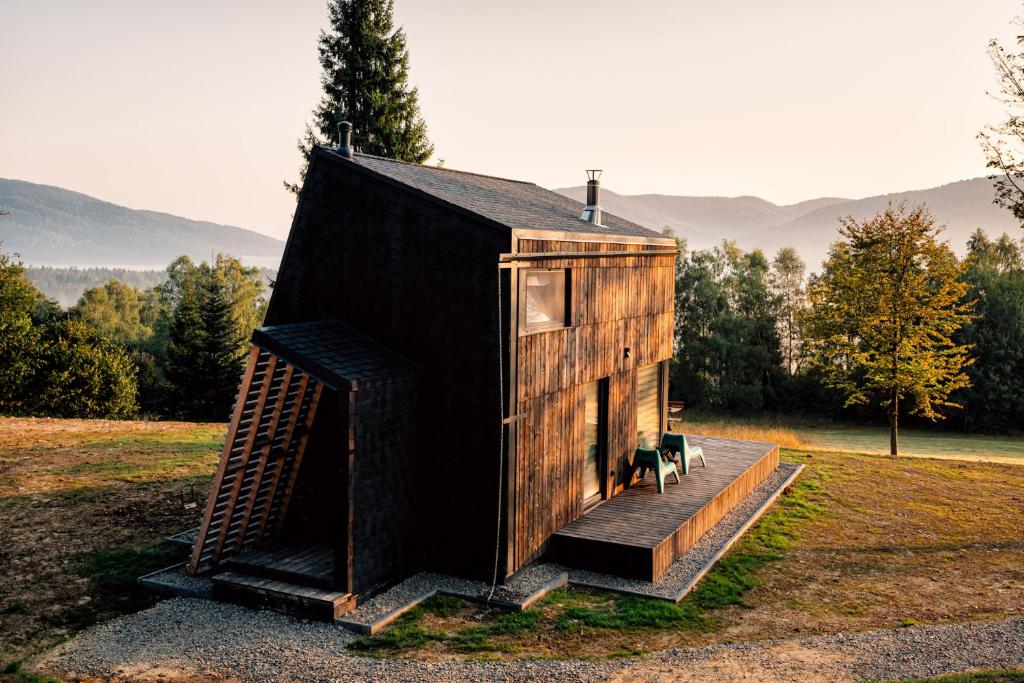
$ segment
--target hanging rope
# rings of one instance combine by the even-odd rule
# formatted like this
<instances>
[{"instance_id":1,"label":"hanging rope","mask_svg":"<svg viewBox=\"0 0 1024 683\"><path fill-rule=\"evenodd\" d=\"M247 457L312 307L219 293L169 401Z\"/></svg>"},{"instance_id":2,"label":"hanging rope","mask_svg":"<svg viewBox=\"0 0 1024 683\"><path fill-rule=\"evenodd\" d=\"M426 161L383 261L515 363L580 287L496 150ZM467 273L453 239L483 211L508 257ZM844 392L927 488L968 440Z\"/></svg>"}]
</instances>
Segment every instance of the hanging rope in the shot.
<instances>
[{"instance_id":1,"label":"hanging rope","mask_svg":"<svg viewBox=\"0 0 1024 683\"><path fill-rule=\"evenodd\" d=\"M501 527L503 475L504 429L505 412L503 370L504 356L502 322L502 294L501 269L498 269L497 288L498 367L499 401L499 449L497 503L496 536L494 564L492 583L487 598L487 604L489 605L493 597L498 581L501 538L500 532Z\"/></svg>"}]
</instances>

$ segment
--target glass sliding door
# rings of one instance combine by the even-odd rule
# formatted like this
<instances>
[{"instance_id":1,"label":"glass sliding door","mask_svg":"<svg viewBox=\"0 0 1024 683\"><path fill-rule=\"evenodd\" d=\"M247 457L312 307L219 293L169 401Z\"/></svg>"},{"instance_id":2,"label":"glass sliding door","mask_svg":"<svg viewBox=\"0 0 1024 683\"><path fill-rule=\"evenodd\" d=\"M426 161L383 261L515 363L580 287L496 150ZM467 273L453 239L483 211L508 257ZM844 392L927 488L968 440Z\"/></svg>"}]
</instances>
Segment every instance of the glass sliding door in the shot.
<instances>
[{"instance_id":1,"label":"glass sliding door","mask_svg":"<svg viewBox=\"0 0 1024 683\"><path fill-rule=\"evenodd\" d=\"M636 374L637 426L637 446L645 448L655 448L659 446L662 432L661 420L662 414L660 382L661 374L661 363L638 368Z\"/></svg>"},{"instance_id":2,"label":"glass sliding door","mask_svg":"<svg viewBox=\"0 0 1024 683\"><path fill-rule=\"evenodd\" d=\"M600 501L602 497L602 473L606 449L607 427L607 380L602 380L585 385L585 418L583 464L583 502L584 508Z\"/></svg>"}]
</instances>

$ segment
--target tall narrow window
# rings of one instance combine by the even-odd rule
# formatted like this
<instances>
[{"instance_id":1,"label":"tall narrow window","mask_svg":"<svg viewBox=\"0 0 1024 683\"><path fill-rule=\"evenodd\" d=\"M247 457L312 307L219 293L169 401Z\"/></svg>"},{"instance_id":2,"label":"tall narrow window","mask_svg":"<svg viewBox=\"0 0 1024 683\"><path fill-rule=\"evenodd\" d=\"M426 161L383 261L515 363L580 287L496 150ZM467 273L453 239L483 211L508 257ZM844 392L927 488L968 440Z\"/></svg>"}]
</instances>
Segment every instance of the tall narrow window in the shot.
<instances>
[{"instance_id":1,"label":"tall narrow window","mask_svg":"<svg viewBox=\"0 0 1024 683\"><path fill-rule=\"evenodd\" d=\"M637 426L637 443L638 447L653 448L660 446L661 430L661 418L662 414L660 385L661 367L659 363L649 366L638 368L636 374Z\"/></svg>"},{"instance_id":2,"label":"tall narrow window","mask_svg":"<svg viewBox=\"0 0 1024 683\"><path fill-rule=\"evenodd\" d=\"M522 278L522 289L520 293L520 323L523 330L530 331L566 327L567 321L568 271L564 269L552 270L531 269L524 272Z\"/></svg>"},{"instance_id":3,"label":"tall narrow window","mask_svg":"<svg viewBox=\"0 0 1024 683\"><path fill-rule=\"evenodd\" d=\"M587 384L585 388L583 462L582 490L584 508L601 501L602 489L601 484L607 429L607 401L608 385L606 379Z\"/></svg>"}]
</instances>

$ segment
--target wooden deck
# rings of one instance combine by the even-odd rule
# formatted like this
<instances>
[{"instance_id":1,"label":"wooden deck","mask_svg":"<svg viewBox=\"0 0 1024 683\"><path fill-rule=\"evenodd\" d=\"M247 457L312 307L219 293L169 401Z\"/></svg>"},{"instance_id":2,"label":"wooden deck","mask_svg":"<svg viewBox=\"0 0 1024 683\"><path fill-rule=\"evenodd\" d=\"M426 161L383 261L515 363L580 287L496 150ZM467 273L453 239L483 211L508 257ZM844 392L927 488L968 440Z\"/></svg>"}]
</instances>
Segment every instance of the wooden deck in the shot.
<instances>
[{"instance_id":1,"label":"wooden deck","mask_svg":"<svg viewBox=\"0 0 1024 683\"><path fill-rule=\"evenodd\" d=\"M313 587L331 588L334 580L335 553L329 545L316 545L272 544L230 558L226 564L229 569L239 573L291 582Z\"/></svg>"},{"instance_id":2,"label":"wooden deck","mask_svg":"<svg viewBox=\"0 0 1024 683\"><path fill-rule=\"evenodd\" d=\"M690 445L703 448L708 464L707 468L702 467L698 458L679 485L669 476L663 495L658 495L654 473L649 471L644 480L592 509L553 535L550 550L551 559L572 567L631 578L654 581L662 576L674 560L693 545L740 501L778 467L779 453L776 444L693 436L687 438Z\"/></svg>"}]
</instances>

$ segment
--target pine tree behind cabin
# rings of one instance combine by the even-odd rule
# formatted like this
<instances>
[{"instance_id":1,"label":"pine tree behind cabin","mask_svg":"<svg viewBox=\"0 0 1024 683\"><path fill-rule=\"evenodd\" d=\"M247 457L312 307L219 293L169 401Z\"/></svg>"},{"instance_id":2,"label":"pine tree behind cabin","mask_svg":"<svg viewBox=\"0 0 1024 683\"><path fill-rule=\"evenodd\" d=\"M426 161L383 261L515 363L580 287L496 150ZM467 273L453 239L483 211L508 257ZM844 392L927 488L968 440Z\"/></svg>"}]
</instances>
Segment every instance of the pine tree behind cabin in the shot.
<instances>
[{"instance_id":1,"label":"pine tree behind cabin","mask_svg":"<svg viewBox=\"0 0 1024 683\"><path fill-rule=\"evenodd\" d=\"M212 273L200 290L186 292L175 309L170 341L167 351L166 373L175 401L175 409L180 417L216 421L227 420L243 364L234 316L222 280Z\"/></svg>"},{"instance_id":2,"label":"pine tree behind cabin","mask_svg":"<svg viewBox=\"0 0 1024 683\"><path fill-rule=\"evenodd\" d=\"M422 163L430 157L434 149L427 136L427 127L420 114L417 89L408 85L409 55L404 31L393 24L393 0L328 0L330 28L321 32L319 39L319 59L322 69L321 81L324 92L320 103L313 113L313 123L308 125L297 146L303 158L299 177L304 180L310 154L315 144L329 144L335 140L338 124L345 120L353 124L353 146L361 152L403 161ZM297 194L302 180L296 184L285 182L286 188Z\"/></svg>"},{"instance_id":3,"label":"pine tree behind cabin","mask_svg":"<svg viewBox=\"0 0 1024 683\"><path fill-rule=\"evenodd\" d=\"M947 244L936 241L940 230L924 206L909 209L901 203L861 223L851 217L842 220L840 234L843 239L833 244L821 275L808 286L811 308L806 318L808 337L814 346L819 367L829 384L844 392L847 406L877 400L886 407L890 424L890 453L898 455L898 419L904 402L910 403L910 412L931 419L941 419L945 408L960 407L948 398L952 392L968 386L969 346L956 343L952 337L971 319L971 303L965 301L967 286L960 278L963 268Z\"/></svg>"}]
</instances>

